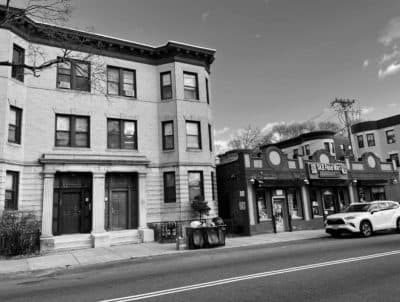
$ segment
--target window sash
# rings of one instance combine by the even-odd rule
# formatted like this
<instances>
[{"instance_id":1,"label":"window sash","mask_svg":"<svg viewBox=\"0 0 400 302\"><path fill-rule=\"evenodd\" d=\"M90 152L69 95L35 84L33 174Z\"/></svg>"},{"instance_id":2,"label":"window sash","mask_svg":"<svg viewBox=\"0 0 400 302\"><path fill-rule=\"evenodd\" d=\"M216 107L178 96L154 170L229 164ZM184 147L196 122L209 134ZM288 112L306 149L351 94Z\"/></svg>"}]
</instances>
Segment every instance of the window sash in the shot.
<instances>
[{"instance_id":1,"label":"window sash","mask_svg":"<svg viewBox=\"0 0 400 302\"><path fill-rule=\"evenodd\" d=\"M212 127L209 123L208 127L209 141L209 151L212 152L213 150L213 140L212 131Z\"/></svg>"},{"instance_id":2,"label":"window sash","mask_svg":"<svg viewBox=\"0 0 400 302\"><path fill-rule=\"evenodd\" d=\"M205 81L206 85L206 94L207 104L210 104L210 100L209 89L209 81L207 77Z\"/></svg>"},{"instance_id":3,"label":"window sash","mask_svg":"<svg viewBox=\"0 0 400 302\"><path fill-rule=\"evenodd\" d=\"M16 144L20 144L21 140L21 134L22 114L22 109L11 106L10 107L10 118L8 130L8 142L14 143Z\"/></svg>"},{"instance_id":4,"label":"window sash","mask_svg":"<svg viewBox=\"0 0 400 302\"><path fill-rule=\"evenodd\" d=\"M176 183L175 172L165 172L164 175L164 201L165 203L169 203L176 202Z\"/></svg>"},{"instance_id":5,"label":"window sash","mask_svg":"<svg viewBox=\"0 0 400 302\"><path fill-rule=\"evenodd\" d=\"M198 78L196 73L194 73L184 72L184 98L187 99L193 99L197 100L199 99L198 86Z\"/></svg>"},{"instance_id":6,"label":"window sash","mask_svg":"<svg viewBox=\"0 0 400 302\"><path fill-rule=\"evenodd\" d=\"M14 66L17 65L21 65L25 64L25 50L22 48L14 44L13 48L13 52L12 63L16 65L12 65L11 72L12 78L14 78L22 82L24 81L24 67L22 66Z\"/></svg>"},{"instance_id":7,"label":"window sash","mask_svg":"<svg viewBox=\"0 0 400 302\"><path fill-rule=\"evenodd\" d=\"M394 130L389 130L387 131L386 132L386 136L387 144L392 144L396 142Z\"/></svg>"},{"instance_id":8,"label":"window sash","mask_svg":"<svg viewBox=\"0 0 400 302\"><path fill-rule=\"evenodd\" d=\"M364 146L364 140L362 135L358 135L360 136L357 136L358 143L358 147L361 148L365 147Z\"/></svg>"},{"instance_id":9,"label":"window sash","mask_svg":"<svg viewBox=\"0 0 400 302\"><path fill-rule=\"evenodd\" d=\"M201 135L200 122L187 121L186 124L186 132L187 144L187 148L192 149L200 149L202 148L201 139Z\"/></svg>"},{"instance_id":10,"label":"window sash","mask_svg":"<svg viewBox=\"0 0 400 302\"><path fill-rule=\"evenodd\" d=\"M204 200L204 192L203 173L200 171L189 171L188 175L189 189L189 201L191 202L195 200Z\"/></svg>"},{"instance_id":11,"label":"window sash","mask_svg":"<svg viewBox=\"0 0 400 302\"><path fill-rule=\"evenodd\" d=\"M107 147L111 149L126 149L137 150L137 122L132 120L128 120L108 119L107 122Z\"/></svg>"},{"instance_id":12,"label":"window sash","mask_svg":"<svg viewBox=\"0 0 400 302\"><path fill-rule=\"evenodd\" d=\"M56 132L55 145L59 147L81 147L86 148L90 147L90 118L85 116L63 115L56 115Z\"/></svg>"},{"instance_id":13,"label":"window sash","mask_svg":"<svg viewBox=\"0 0 400 302\"><path fill-rule=\"evenodd\" d=\"M376 146L375 145L375 141L374 134L367 134L367 141L368 147Z\"/></svg>"},{"instance_id":14,"label":"window sash","mask_svg":"<svg viewBox=\"0 0 400 302\"><path fill-rule=\"evenodd\" d=\"M7 171L6 174L6 181L5 200L5 204L4 209L7 210L18 210L18 185L19 173L17 172Z\"/></svg>"},{"instance_id":15,"label":"window sash","mask_svg":"<svg viewBox=\"0 0 400 302\"><path fill-rule=\"evenodd\" d=\"M116 95L134 98L136 98L136 71L134 70L108 66L107 69L107 94L112 95Z\"/></svg>"},{"instance_id":16,"label":"window sash","mask_svg":"<svg viewBox=\"0 0 400 302\"><path fill-rule=\"evenodd\" d=\"M169 72L164 72L160 74L160 78L161 94L161 99L163 100L172 98L172 77L171 72L167 71Z\"/></svg>"},{"instance_id":17,"label":"window sash","mask_svg":"<svg viewBox=\"0 0 400 302\"><path fill-rule=\"evenodd\" d=\"M170 150L174 149L174 132L173 123L172 121L162 122L162 130L163 146L163 150Z\"/></svg>"},{"instance_id":18,"label":"window sash","mask_svg":"<svg viewBox=\"0 0 400 302\"><path fill-rule=\"evenodd\" d=\"M84 91L90 92L91 85L90 76L91 73L90 62L73 60L69 59L68 61L57 63L57 88Z\"/></svg>"}]
</instances>

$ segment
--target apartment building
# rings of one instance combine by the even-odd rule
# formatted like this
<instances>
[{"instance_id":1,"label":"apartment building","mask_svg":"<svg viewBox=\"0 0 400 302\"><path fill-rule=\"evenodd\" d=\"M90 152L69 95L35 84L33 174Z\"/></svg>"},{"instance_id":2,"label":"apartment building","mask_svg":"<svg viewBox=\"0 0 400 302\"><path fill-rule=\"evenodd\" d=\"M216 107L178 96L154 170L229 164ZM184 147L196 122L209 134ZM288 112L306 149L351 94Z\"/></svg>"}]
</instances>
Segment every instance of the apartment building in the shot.
<instances>
[{"instance_id":1,"label":"apartment building","mask_svg":"<svg viewBox=\"0 0 400 302\"><path fill-rule=\"evenodd\" d=\"M134 242L152 241L155 235L150 227L155 222L189 220L195 217L190 202L197 199L206 200L211 208L210 217L217 216L217 199L215 189L215 165L212 134L213 130L210 68L214 60L215 50L171 41L155 47L112 37L38 23L28 18L23 18L0 29L0 61L13 61L14 67L0 67L0 212L32 213L41 224L41 250L106 246ZM33 50L39 50L46 60L63 59L34 75L18 64L33 64L39 59ZM72 54L64 58L64 46Z\"/></svg>"}]
</instances>

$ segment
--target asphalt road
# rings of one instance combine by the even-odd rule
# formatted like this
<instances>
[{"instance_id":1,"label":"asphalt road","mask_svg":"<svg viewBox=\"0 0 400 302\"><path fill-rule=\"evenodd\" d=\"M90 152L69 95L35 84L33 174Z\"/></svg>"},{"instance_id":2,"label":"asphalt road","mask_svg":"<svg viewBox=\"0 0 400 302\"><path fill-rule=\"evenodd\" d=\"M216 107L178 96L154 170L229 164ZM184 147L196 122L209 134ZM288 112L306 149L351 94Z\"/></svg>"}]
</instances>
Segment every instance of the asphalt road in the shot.
<instances>
[{"instance_id":1,"label":"asphalt road","mask_svg":"<svg viewBox=\"0 0 400 302\"><path fill-rule=\"evenodd\" d=\"M264 245L241 248L207 250L172 256L163 256L53 273L0 280L0 301L77 301L134 301L219 301L364 301L400 301L400 234L380 234L369 238L344 238L340 239L326 238L271 245Z\"/></svg>"}]
</instances>

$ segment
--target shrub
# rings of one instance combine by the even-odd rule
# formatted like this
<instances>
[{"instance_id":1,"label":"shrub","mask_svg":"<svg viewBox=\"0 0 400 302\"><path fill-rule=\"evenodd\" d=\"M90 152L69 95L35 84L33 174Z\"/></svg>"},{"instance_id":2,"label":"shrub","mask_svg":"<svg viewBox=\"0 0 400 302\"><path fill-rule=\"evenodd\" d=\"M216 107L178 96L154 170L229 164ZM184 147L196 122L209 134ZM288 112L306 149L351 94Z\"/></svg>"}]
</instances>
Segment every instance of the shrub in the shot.
<instances>
[{"instance_id":1,"label":"shrub","mask_svg":"<svg viewBox=\"0 0 400 302\"><path fill-rule=\"evenodd\" d=\"M36 220L34 215L30 214L26 214L19 212L4 212L4 213L0 220L0 254L7 256L12 256L33 253L39 249L39 239L40 235L39 228L39 224Z\"/></svg>"},{"instance_id":2,"label":"shrub","mask_svg":"<svg viewBox=\"0 0 400 302\"><path fill-rule=\"evenodd\" d=\"M191 205L194 210L198 212L199 212L200 217L200 221L202 218L202 214L204 214L208 215L210 208L207 201L201 200L195 199L197 200L192 201Z\"/></svg>"}]
</instances>

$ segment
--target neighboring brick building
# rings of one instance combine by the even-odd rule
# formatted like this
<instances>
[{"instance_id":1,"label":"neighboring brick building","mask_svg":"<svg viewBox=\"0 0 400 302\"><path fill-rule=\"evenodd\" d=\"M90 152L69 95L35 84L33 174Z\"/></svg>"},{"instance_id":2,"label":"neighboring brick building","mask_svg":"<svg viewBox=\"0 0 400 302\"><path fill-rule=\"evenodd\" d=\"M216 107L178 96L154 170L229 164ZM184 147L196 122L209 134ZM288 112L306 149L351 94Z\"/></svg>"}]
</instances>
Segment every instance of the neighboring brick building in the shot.
<instances>
[{"instance_id":1,"label":"neighboring brick building","mask_svg":"<svg viewBox=\"0 0 400 302\"><path fill-rule=\"evenodd\" d=\"M356 157L361 157L366 152L372 152L385 161L395 161L397 166L400 167L400 163L399 159L400 153L400 114L373 121L368 121L357 123L352 126L352 132Z\"/></svg>"},{"instance_id":2,"label":"neighboring brick building","mask_svg":"<svg viewBox=\"0 0 400 302\"><path fill-rule=\"evenodd\" d=\"M28 54L33 47L40 47L48 59L54 59L62 54L55 34L51 40L46 38L46 31L60 32L74 41L86 41L78 47L73 41L68 47L76 52L74 57L86 57L89 52L96 54L84 60L71 60L43 70L38 78L22 72L20 68L0 67L0 216L3 211L33 212L42 225L42 249L50 249L106 246L114 244L153 240L153 232L148 226L154 222L190 220L195 217L190 204L191 200L198 198L208 201L211 208L210 217L217 216L217 203L214 184L215 166L212 137L213 127L210 99L210 66L214 60L215 50L170 41L163 46L153 47L110 37L37 23L25 17L17 23L0 29L0 61L10 60L32 64L33 57Z\"/></svg>"},{"instance_id":3,"label":"neighboring brick building","mask_svg":"<svg viewBox=\"0 0 400 302\"><path fill-rule=\"evenodd\" d=\"M322 228L324 219L328 215L339 211L348 204L361 201L369 201L377 199L400 199L400 192L392 190L391 184L398 181L398 175L393 165L380 160L374 153L365 153L359 161L352 161L347 157L342 161L337 159L333 147L333 132L325 131L320 131L304 134L292 139L280 142L274 145L265 145L258 154L248 150L236 150L230 151L220 156L220 161L217 167L217 178L219 202L219 214L227 223L233 233L252 234L271 232L293 231L304 229ZM310 152L306 151L304 156L292 151L308 145Z\"/></svg>"}]
</instances>

